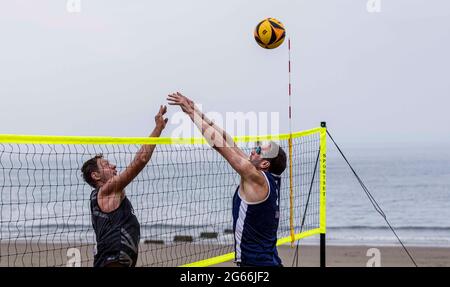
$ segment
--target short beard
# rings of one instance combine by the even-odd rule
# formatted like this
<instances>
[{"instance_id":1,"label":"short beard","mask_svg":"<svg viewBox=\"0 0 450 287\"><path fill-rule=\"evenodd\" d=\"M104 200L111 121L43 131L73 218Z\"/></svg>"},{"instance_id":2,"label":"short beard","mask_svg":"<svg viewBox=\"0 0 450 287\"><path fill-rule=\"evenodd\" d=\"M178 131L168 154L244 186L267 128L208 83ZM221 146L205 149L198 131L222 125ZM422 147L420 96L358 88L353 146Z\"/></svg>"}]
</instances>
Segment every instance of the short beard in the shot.
<instances>
[{"instance_id":1,"label":"short beard","mask_svg":"<svg viewBox=\"0 0 450 287\"><path fill-rule=\"evenodd\" d=\"M259 166L262 161L263 160L253 159L255 160L250 160L250 161L252 164L253 165L257 168L259 168Z\"/></svg>"}]
</instances>

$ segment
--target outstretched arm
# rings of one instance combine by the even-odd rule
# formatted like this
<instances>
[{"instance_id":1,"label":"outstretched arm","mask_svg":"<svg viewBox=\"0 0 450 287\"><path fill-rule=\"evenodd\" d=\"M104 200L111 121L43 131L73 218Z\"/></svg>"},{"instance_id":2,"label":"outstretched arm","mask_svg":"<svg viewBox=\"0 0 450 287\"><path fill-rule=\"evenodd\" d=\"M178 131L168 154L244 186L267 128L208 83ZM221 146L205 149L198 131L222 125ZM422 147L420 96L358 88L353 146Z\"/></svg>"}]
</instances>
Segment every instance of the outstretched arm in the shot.
<instances>
[{"instance_id":1,"label":"outstretched arm","mask_svg":"<svg viewBox=\"0 0 450 287\"><path fill-rule=\"evenodd\" d=\"M187 114L192 118L190 115L193 111L194 115L193 122L198 126L200 130L213 129L216 131L215 134L223 139L224 143L222 146L226 145L227 147L231 148L242 157L248 157L236 144L231 136L224 130L207 117L195 104L192 100L182 95L182 94L178 92L168 96L169 105L180 105L183 111ZM203 120L202 124L202 128L199 127L200 120Z\"/></svg>"},{"instance_id":2,"label":"outstretched arm","mask_svg":"<svg viewBox=\"0 0 450 287\"><path fill-rule=\"evenodd\" d=\"M191 119L199 129L210 145L215 149L229 162L233 169L237 172L245 179L253 179L257 178L260 180L261 175L250 162L247 155L239 148L237 147L232 138L224 131L210 120L196 107L194 102L179 93L176 93L168 96L169 105L178 105Z\"/></svg>"},{"instance_id":3,"label":"outstretched arm","mask_svg":"<svg viewBox=\"0 0 450 287\"><path fill-rule=\"evenodd\" d=\"M248 157L236 144L231 136L224 130L219 126L212 121L200 110L194 105L194 107L195 115L200 118L204 120L210 127L214 128L217 133L218 134L222 135L222 138L228 145L231 148L237 153L241 156L245 158Z\"/></svg>"},{"instance_id":4,"label":"outstretched arm","mask_svg":"<svg viewBox=\"0 0 450 287\"><path fill-rule=\"evenodd\" d=\"M100 192L100 196L105 196L122 191L142 170L146 165L149 161L152 155L156 145L152 144L153 145L143 145L136 154L132 161L123 172L117 175L112 178L101 187ZM155 117L155 127L149 137L159 137L165 127L168 119L163 117L167 110L167 106L160 106L159 111Z\"/></svg>"}]
</instances>

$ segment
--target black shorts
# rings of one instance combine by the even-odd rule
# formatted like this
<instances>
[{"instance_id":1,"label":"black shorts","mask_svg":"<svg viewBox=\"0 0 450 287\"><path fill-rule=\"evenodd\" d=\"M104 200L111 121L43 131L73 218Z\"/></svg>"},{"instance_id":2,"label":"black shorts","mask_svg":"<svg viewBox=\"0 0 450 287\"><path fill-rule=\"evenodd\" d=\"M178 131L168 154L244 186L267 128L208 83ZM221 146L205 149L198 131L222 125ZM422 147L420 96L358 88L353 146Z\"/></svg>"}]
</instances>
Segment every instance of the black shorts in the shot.
<instances>
[{"instance_id":1,"label":"black shorts","mask_svg":"<svg viewBox=\"0 0 450 287\"><path fill-rule=\"evenodd\" d=\"M105 253L100 256L95 256L94 263L94 267L107 267L108 265L128 267L135 267L137 260L138 255L132 252L128 252L121 250L123 251L111 252Z\"/></svg>"},{"instance_id":2,"label":"black shorts","mask_svg":"<svg viewBox=\"0 0 450 287\"><path fill-rule=\"evenodd\" d=\"M264 266L256 265L248 264L240 262L236 262L237 266L240 267L283 267L283 265L282 264L278 265L268 266Z\"/></svg>"}]
</instances>

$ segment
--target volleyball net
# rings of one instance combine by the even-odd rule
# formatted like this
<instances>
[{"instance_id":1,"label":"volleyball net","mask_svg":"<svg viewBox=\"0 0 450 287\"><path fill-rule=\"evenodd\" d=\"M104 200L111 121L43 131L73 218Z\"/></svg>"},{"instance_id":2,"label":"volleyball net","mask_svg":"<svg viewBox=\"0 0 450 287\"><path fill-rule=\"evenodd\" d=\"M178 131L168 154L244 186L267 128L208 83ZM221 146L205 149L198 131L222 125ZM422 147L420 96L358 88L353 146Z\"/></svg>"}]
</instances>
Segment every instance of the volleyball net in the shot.
<instances>
[{"instance_id":1,"label":"volleyball net","mask_svg":"<svg viewBox=\"0 0 450 287\"><path fill-rule=\"evenodd\" d=\"M90 201L91 188L82 179L80 168L85 161L99 153L116 165L119 172L129 164L142 144L158 144L151 160L140 174L126 188L126 194L133 206L141 227L141 239L137 266L208 266L234 259L234 239L231 207L233 195L239 182L239 176L220 155L201 138L127 138L0 135L0 266L92 266L95 252L95 235L91 224ZM250 153L256 142L270 139L278 142L288 155L288 167L282 176L280 195L280 219L277 245L284 244L317 234L325 234L326 129L321 127L305 131L279 135L236 137L235 141L246 153Z\"/></svg>"}]
</instances>

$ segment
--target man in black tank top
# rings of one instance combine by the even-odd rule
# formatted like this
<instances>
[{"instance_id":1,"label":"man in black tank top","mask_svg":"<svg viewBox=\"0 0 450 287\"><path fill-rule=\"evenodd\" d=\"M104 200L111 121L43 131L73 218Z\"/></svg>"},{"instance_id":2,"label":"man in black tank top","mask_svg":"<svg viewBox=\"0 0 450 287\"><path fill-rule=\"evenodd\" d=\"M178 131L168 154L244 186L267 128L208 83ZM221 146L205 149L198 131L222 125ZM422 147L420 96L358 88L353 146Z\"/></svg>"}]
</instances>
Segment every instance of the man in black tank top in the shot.
<instances>
[{"instance_id":1,"label":"man in black tank top","mask_svg":"<svg viewBox=\"0 0 450 287\"><path fill-rule=\"evenodd\" d=\"M131 203L125 195L125 188L143 169L150 159L155 148L155 145L143 145L137 153L134 159L122 173L118 174L116 170L116 166L104 158L101 154L94 157L84 163L81 170L85 181L94 189L91 194L90 201L90 205L92 220L92 224L96 235L97 247L97 252L94 258L94 267L135 267L138 256L138 249L140 238L140 226ZM166 125L167 121L164 117L167 109L165 106L161 106L158 113L155 117L155 121L156 125L150 137L159 137Z\"/></svg>"}]
</instances>

